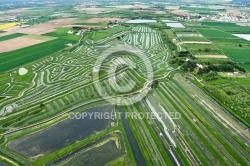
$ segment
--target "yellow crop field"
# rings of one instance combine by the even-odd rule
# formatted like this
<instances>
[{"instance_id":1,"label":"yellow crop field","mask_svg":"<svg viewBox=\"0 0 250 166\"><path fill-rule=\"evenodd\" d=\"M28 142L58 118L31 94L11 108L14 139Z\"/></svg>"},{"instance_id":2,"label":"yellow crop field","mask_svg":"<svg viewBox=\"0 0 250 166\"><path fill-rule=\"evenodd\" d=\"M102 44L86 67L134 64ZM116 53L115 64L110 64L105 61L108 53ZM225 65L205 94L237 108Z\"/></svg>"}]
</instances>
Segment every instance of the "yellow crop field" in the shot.
<instances>
[{"instance_id":1,"label":"yellow crop field","mask_svg":"<svg viewBox=\"0 0 250 166\"><path fill-rule=\"evenodd\" d=\"M0 26L0 30L6 29L17 25L21 23L22 22L11 22L13 23L9 23L1 25Z\"/></svg>"}]
</instances>

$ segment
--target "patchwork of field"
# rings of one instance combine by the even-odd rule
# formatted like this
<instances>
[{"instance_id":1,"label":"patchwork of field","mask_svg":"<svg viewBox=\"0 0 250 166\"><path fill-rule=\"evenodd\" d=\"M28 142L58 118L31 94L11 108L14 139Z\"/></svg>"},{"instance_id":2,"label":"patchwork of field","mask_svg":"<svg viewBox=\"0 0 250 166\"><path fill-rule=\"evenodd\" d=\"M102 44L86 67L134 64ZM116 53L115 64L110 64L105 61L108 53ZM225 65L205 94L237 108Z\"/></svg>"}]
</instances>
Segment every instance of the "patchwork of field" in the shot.
<instances>
[{"instance_id":1,"label":"patchwork of field","mask_svg":"<svg viewBox=\"0 0 250 166\"><path fill-rule=\"evenodd\" d=\"M22 28L18 26L11 28L5 29L6 33L1 33L0 35L3 36L7 34L19 33L26 34L37 34L39 35L44 34L55 31L57 29L55 28L63 27L68 25L72 25L74 23L75 19L76 18L65 18L63 19L58 19L50 21L46 23L44 23L37 25L29 26L31 27Z\"/></svg>"},{"instance_id":2,"label":"patchwork of field","mask_svg":"<svg viewBox=\"0 0 250 166\"><path fill-rule=\"evenodd\" d=\"M187 48L198 58L225 58L229 57L230 58L235 62L249 62L249 59L247 53L250 49L249 45L249 41L245 40L240 36L231 34L235 32L244 33L248 33L249 29L249 27L245 27L237 25L234 23L228 23L208 22L202 22L202 25L194 27L195 26L189 26L195 28L198 32L204 36L205 37L200 37L202 38L187 35L183 35L178 32L178 34L177 34L181 40L185 43L186 43ZM213 46L208 44L203 46L199 45L196 45L202 40L206 41L204 40L210 41ZM192 38L194 39L193 42L194 41L192 45L187 43L192 43ZM206 51L201 51L206 48L208 50ZM207 56L202 57L203 54Z\"/></svg>"},{"instance_id":3,"label":"patchwork of field","mask_svg":"<svg viewBox=\"0 0 250 166\"><path fill-rule=\"evenodd\" d=\"M0 57L0 61L1 66L0 67L0 71L5 71L10 69L33 61L52 54L55 53L60 50L67 47L66 44L71 43L75 43L79 40L80 36L66 34L66 32L70 29L66 28L59 28L54 32L43 35L38 35L34 34L28 35L24 35L20 37L3 41L2 40L1 45L5 45L5 47L1 47L0 49L2 53Z\"/></svg>"},{"instance_id":4,"label":"patchwork of field","mask_svg":"<svg viewBox=\"0 0 250 166\"><path fill-rule=\"evenodd\" d=\"M41 44L32 45L35 43L31 43L32 46L4 53L1 54L0 59L0 71L5 71L13 68L41 58L52 54L66 47L65 44L69 43L64 41L66 40L58 39L53 40L46 42L44 42L40 40L25 38L26 41L35 41ZM20 47L24 45L22 42L24 40L20 40L19 42L21 46Z\"/></svg>"},{"instance_id":5,"label":"patchwork of field","mask_svg":"<svg viewBox=\"0 0 250 166\"><path fill-rule=\"evenodd\" d=\"M218 92L206 86L201 89L179 73L180 67L174 69L168 64L171 53L165 38L162 34L169 34L176 37L171 28L163 31L153 25L145 24L145 20L133 20L130 25L122 25L102 30L95 30L82 33L78 36L67 34L69 22L74 20L59 19L46 23L52 25L49 29L42 31L44 25L40 27L32 26L38 29L27 35L15 38L26 38L26 40L49 41L6 53L2 53L0 57L0 71L8 71L0 75L0 120L0 133L5 136L1 143L0 151L4 152L21 163L29 163L36 165L104 165L113 164L120 165L120 158L123 158L124 165L250 165L249 154L250 136L248 128L249 113L247 105L244 109L236 108L231 114L223 107L205 93L204 89L212 93ZM183 43L196 57L222 59L228 57L223 54L238 52L225 47L222 53L216 45L210 43L210 38L223 39L240 39L228 33L209 27L207 28L197 28L201 35L194 29L187 28L182 30L174 29L180 34L177 44ZM113 113L118 112L123 113L121 119L111 118L68 118L73 113L79 117L84 113L92 114L97 113ZM83 5L78 5L77 10L94 14L113 10L94 7L87 8ZM93 73L97 73L95 61L105 55L110 55L100 64L99 79L99 86L95 85ZM124 113L152 113L155 118L146 118L124 117ZM125 105L117 107L107 104L106 98L114 97L121 102L129 98ZM248 100L248 81L241 90L246 89L245 93L239 96L238 92L234 92L236 100ZM149 94L139 102L133 103L137 99L130 94L141 94L141 90L150 90ZM98 18L88 20L89 23L96 23L102 21L111 21L117 18L102 17ZM152 67L153 81L147 81L147 62ZM28 74L21 76L17 74L21 66L26 69ZM130 93L116 91L117 85L121 86L120 90L133 89ZM109 69L115 66L119 67L115 74L111 75ZM247 50L244 45L241 49L242 57L246 57ZM136 54L145 54L148 59L140 59ZM68 43L74 43L72 47L64 49ZM221 89L225 90L229 88L221 84ZM127 83L134 81L134 87ZM214 33L218 33L220 37L214 37ZM8 42L15 39L9 39L1 42ZM157 20L146 20L147 23ZM248 61L243 58L237 61Z\"/></svg>"}]
</instances>

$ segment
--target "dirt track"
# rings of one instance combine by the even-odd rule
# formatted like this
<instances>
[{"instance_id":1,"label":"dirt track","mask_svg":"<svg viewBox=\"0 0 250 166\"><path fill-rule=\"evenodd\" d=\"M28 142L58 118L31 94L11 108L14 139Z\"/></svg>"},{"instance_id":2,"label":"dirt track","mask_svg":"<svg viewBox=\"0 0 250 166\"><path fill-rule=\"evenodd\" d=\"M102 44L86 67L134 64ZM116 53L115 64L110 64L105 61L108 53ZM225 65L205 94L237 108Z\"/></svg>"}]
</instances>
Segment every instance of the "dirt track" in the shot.
<instances>
[{"instance_id":1,"label":"dirt track","mask_svg":"<svg viewBox=\"0 0 250 166\"><path fill-rule=\"evenodd\" d=\"M225 55L195 55L196 58L211 58L224 59L229 58Z\"/></svg>"}]
</instances>

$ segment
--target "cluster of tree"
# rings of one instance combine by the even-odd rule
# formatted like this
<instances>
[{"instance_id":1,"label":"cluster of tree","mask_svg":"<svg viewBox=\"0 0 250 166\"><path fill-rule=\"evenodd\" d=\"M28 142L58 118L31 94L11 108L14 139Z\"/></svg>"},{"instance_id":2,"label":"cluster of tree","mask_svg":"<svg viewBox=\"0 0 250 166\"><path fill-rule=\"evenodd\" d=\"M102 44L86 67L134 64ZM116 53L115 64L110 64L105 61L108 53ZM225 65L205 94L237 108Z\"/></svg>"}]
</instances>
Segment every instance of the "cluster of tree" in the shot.
<instances>
[{"instance_id":1,"label":"cluster of tree","mask_svg":"<svg viewBox=\"0 0 250 166\"><path fill-rule=\"evenodd\" d=\"M182 29L180 30L175 30L174 33L178 32L182 32L193 33L198 32L196 30L192 29Z\"/></svg>"},{"instance_id":2,"label":"cluster of tree","mask_svg":"<svg viewBox=\"0 0 250 166\"><path fill-rule=\"evenodd\" d=\"M216 65L213 64L209 65L208 66L201 69L200 68L197 74L205 74L211 72L209 71L222 72L234 72L234 67L232 65L226 64L220 64Z\"/></svg>"},{"instance_id":3,"label":"cluster of tree","mask_svg":"<svg viewBox=\"0 0 250 166\"><path fill-rule=\"evenodd\" d=\"M234 68L242 72L246 72L246 70L244 68L233 62L228 62L228 64L232 65Z\"/></svg>"},{"instance_id":4,"label":"cluster of tree","mask_svg":"<svg viewBox=\"0 0 250 166\"><path fill-rule=\"evenodd\" d=\"M166 43L170 49L172 51L176 51L177 50L177 46L173 43L172 39L168 37L164 31L163 30L161 31L163 43Z\"/></svg>"},{"instance_id":5,"label":"cluster of tree","mask_svg":"<svg viewBox=\"0 0 250 166\"><path fill-rule=\"evenodd\" d=\"M151 86L152 89L154 89L158 87L159 82L160 81L157 80L153 81L153 82Z\"/></svg>"},{"instance_id":6,"label":"cluster of tree","mask_svg":"<svg viewBox=\"0 0 250 166\"><path fill-rule=\"evenodd\" d=\"M218 79L218 73L216 72L210 72L204 76L203 79L206 81L210 81Z\"/></svg>"},{"instance_id":7,"label":"cluster of tree","mask_svg":"<svg viewBox=\"0 0 250 166\"><path fill-rule=\"evenodd\" d=\"M180 57L186 57L191 56L191 53L188 51L180 51L179 54Z\"/></svg>"},{"instance_id":8,"label":"cluster of tree","mask_svg":"<svg viewBox=\"0 0 250 166\"><path fill-rule=\"evenodd\" d=\"M110 21L109 20L108 25L113 25L120 24L120 21L114 20L116 21Z\"/></svg>"},{"instance_id":9,"label":"cluster of tree","mask_svg":"<svg viewBox=\"0 0 250 166\"><path fill-rule=\"evenodd\" d=\"M193 72L197 66L197 62L193 61L185 61L182 65L182 69L183 67L184 71Z\"/></svg>"},{"instance_id":10,"label":"cluster of tree","mask_svg":"<svg viewBox=\"0 0 250 166\"><path fill-rule=\"evenodd\" d=\"M218 100L229 103L232 103L232 101L229 96L225 93L221 91L217 88L215 86L209 85L205 85L204 88L209 92L215 96Z\"/></svg>"},{"instance_id":11,"label":"cluster of tree","mask_svg":"<svg viewBox=\"0 0 250 166\"><path fill-rule=\"evenodd\" d=\"M209 48L205 48L204 51L206 52L210 52L213 51Z\"/></svg>"},{"instance_id":12,"label":"cluster of tree","mask_svg":"<svg viewBox=\"0 0 250 166\"><path fill-rule=\"evenodd\" d=\"M170 60L170 64L174 64L172 65L177 64L179 66L183 64L185 61L185 60L178 58L176 56L172 56L174 57Z\"/></svg>"},{"instance_id":13,"label":"cluster of tree","mask_svg":"<svg viewBox=\"0 0 250 166\"><path fill-rule=\"evenodd\" d=\"M233 62L227 61L229 62L225 62L220 64L213 64L209 63L208 66L203 68L204 69L199 69L198 73L196 73L200 75L201 74L209 73L210 71L221 72L234 72L236 68L238 71L245 72L247 71L242 67Z\"/></svg>"},{"instance_id":14,"label":"cluster of tree","mask_svg":"<svg viewBox=\"0 0 250 166\"><path fill-rule=\"evenodd\" d=\"M151 28L154 29L162 30L167 29L169 28L167 27L162 24L156 24L158 25L154 24L144 24L147 25Z\"/></svg>"}]
</instances>

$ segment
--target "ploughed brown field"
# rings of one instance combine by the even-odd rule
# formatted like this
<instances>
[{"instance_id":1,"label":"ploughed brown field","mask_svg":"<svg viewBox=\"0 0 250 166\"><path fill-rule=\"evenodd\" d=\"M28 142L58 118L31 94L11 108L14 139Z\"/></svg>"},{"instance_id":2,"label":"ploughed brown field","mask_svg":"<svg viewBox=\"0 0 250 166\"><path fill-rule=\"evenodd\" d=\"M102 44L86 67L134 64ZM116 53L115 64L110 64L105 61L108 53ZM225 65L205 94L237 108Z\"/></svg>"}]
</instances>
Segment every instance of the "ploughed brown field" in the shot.
<instances>
[{"instance_id":1,"label":"ploughed brown field","mask_svg":"<svg viewBox=\"0 0 250 166\"><path fill-rule=\"evenodd\" d=\"M30 46L41 43L45 42L49 40L50 40L50 39L40 40L42 39L37 39L29 37L18 37L16 38L3 41L0 42L1 47L0 48L0 53L5 52L7 52L19 49ZM54 38L50 38L52 39Z\"/></svg>"}]
</instances>

